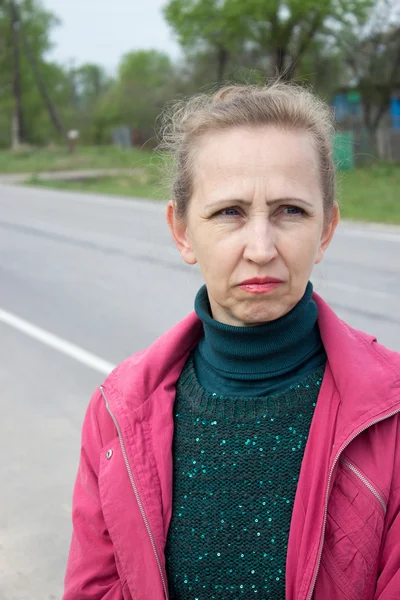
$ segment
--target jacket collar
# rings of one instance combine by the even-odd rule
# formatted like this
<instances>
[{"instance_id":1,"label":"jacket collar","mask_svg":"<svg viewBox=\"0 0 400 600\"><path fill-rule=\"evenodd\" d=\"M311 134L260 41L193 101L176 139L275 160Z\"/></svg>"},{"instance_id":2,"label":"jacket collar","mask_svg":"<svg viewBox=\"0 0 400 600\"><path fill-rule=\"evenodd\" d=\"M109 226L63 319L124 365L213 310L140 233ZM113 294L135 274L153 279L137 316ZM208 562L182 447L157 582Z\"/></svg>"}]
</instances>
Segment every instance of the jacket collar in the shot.
<instances>
[{"instance_id":1,"label":"jacket collar","mask_svg":"<svg viewBox=\"0 0 400 600\"><path fill-rule=\"evenodd\" d=\"M313 297L318 307L318 322L332 377L338 393L344 429L347 422L349 431L363 423L400 406L400 354L387 349L376 342L376 338L354 329L341 320L320 296L314 292ZM129 411L137 409L157 391L163 390L171 394L185 362L192 349L198 344L203 332L203 326L196 314L192 313L160 337L146 350L134 355L117 367L109 377L105 385L114 393L118 395L118 399Z\"/></svg>"}]
</instances>

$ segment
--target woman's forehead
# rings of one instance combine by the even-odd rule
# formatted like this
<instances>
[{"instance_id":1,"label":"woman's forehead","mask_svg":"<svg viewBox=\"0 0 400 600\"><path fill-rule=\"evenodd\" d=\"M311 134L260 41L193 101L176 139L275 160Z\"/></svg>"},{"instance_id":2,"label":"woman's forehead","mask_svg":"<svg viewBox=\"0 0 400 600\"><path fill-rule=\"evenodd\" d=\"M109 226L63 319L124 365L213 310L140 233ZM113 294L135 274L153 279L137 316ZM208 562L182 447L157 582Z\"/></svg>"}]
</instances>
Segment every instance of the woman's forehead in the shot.
<instances>
[{"instance_id":1,"label":"woman's forehead","mask_svg":"<svg viewBox=\"0 0 400 600\"><path fill-rule=\"evenodd\" d=\"M249 186L260 185L295 187L315 188L320 186L318 167L318 159L311 136L306 132L281 130L273 128L261 128L254 130L235 129L214 133L204 140L197 154L194 166L194 186L214 195L219 195L221 188L245 188Z\"/></svg>"}]
</instances>

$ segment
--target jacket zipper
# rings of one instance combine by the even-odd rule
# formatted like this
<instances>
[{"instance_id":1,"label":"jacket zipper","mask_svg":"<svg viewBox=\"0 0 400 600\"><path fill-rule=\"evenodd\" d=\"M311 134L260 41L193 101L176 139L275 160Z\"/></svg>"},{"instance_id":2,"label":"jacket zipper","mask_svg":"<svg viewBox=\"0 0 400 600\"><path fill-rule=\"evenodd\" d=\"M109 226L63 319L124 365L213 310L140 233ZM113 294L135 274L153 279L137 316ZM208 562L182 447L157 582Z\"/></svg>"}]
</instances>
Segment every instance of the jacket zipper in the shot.
<instances>
[{"instance_id":1,"label":"jacket zipper","mask_svg":"<svg viewBox=\"0 0 400 600\"><path fill-rule=\"evenodd\" d=\"M333 472L340 457L343 452L352 441L359 435L372 426L393 416L400 412L400 408L389 414L368 424L351 437L342 447L337 454L332 465L329 475L327 485L325 500L323 527L320 545L318 555L317 565L314 574L309 595L307 596L307 600L312 600L316 582L321 563L323 546L325 538L325 534L327 518L328 500L330 488Z\"/></svg>"},{"instance_id":2,"label":"jacket zipper","mask_svg":"<svg viewBox=\"0 0 400 600\"><path fill-rule=\"evenodd\" d=\"M106 408L115 426L117 431L124 460L132 488L134 492L142 517L148 533L155 557L163 585L165 600L169 600L169 597L166 582L154 539L143 505L139 494L129 462L121 430L115 417L109 406L108 401L102 386L100 386L100 391L105 402Z\"/></svg>"},{"instance_id":3,"label":"jacket zipper","mask_svg":"<svg viewBox=\"0 0 400 600\"><path fill-rule=\"evenodd\" d=\"M345 458L341 457L340 460L344 464L355 474L370 491L378 500L381 504L383 508L385 515L387 509L385 501L379 493L357 468Z\"/></svg>"}]
</instances>

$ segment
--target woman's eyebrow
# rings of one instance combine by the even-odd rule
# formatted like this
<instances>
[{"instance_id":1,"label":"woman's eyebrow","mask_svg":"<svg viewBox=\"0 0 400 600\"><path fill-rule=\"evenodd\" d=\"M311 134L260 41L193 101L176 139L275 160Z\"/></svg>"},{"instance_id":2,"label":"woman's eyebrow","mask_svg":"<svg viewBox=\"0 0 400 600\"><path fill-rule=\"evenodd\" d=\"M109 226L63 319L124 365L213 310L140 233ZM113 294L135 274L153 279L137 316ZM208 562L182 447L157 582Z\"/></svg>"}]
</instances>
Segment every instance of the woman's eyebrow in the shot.
<instances>
[{"instance_id":1,"label":"woman's eyebrow","mask_svg":"<svg viewBox=\"0 0 400 600\"><path fill-rule=\"evenodd\" d=\"M240 204L244 205L249 206L253 203L252 202L248 200L231 198L224 198L226 199L221 199L217 201L207 204L205 207L206 210L211 210L211 211L218 208L222 205L231 204Z\"/></svg>"},{"instance_id":2,"label":"woman's eyebrow","mask_svg":"<svg viewBox=\"0 0 400 600\"><path fill-rule=\"evenodd\" d=\"M272 206L277 204L288 203L292 203L301 204L308 207L309 208L314 208L313 204L310 202L301 198L291 197L282 197L284 198L280 198L273 200L268 201L265 203L269 206Z\"/></svg>"},{"instance_id":3,"label":"woman's eyebrow","mask_svg":"<svg viewBox=\"0 0 400 600\"><path fill-rule=\"evenodd\" d=\"M212 211L218 209L220 206L228 204L239 204L249 206L252 204L252 201L241 199L230 198L226 198L208 204L204 207L208 211ZM314 208L313 204L301 198L291 197L284 197L266 201L267 206L273 206L277 204L288 203L292 203L301 204L311 209Z\"/></svg>"}]
</instances>

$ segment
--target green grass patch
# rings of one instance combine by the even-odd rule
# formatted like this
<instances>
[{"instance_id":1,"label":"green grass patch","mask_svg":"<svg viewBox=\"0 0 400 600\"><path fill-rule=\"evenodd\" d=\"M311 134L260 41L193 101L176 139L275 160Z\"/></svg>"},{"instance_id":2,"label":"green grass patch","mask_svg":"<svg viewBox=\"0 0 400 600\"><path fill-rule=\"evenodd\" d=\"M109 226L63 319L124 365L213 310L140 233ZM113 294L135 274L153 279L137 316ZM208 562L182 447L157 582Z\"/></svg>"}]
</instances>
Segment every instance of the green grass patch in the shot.
<instances>
[{"instance_id":1,"label":"green grass patch","mask_svg":"<svg viewBox=\"0 0 400 600\"><path fill-rule=\"evenodd\" d=\"M26 184L55 189L96 193L102 194L141 198L145 198L155 200L166 200L168 196L168 191L161 186L159 179L158 170L144 170L141 172L124 175L95 178L90 178L70 181L60 180L42 180L34 177Z\"/></svg>"},{"instance_id":2,"label":"green grass patch","mask_svg":"<svg viewBox=\"0 0 400 600\"><path fill-rule=\"evenodd\" d=\"M380 163L338 174L338 194L342 218L352 220L393 224L400 224L400 165Z\"/></svg>"},{"instance_id":3,"label":"green grass patch","mask_svg":"<svg viewBox=\"0 0 400 600\"><path fill-rule=\"evenodd\" d=\"M147 166L150 162L155 163L159 162L159 157L155 152L139 150L135 148L127 149L111 146L101 146L97 147L78 147L76 154L71 155L67 148L62 147L51 149L24 149L17 151L0 151L0 173L38 173L48 171L58 171L92 169L103 169L116 168L127 169Z\"/></svg>"},{"instance_id":4,"label":"green grass patch","mask_svg":"<svg viewBox=\"0 0 400 600\"><path fill-rule=\"evenodd\" d=\"M338 195L343 219L371 222L377 222L400 225L400 165L378 163L373 165L338 173ZM161 158L156 154L136 151L121 151L124 160L129 160L123 166L136 167L132 174L75 181L42 181L35 179L28 183L51 188L108 194L113 194L121 196L147 198L158 200L166 200L169 196L168 190L162 187L160 180L159 162ZM115 163L108 163L106 167L115 167Z\"/></svg>"}]
</instances>

